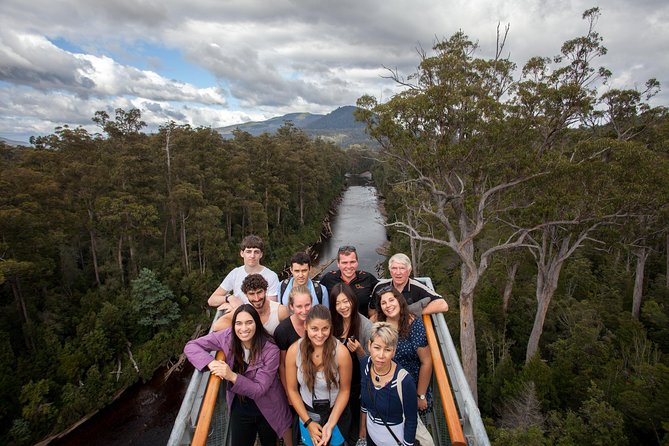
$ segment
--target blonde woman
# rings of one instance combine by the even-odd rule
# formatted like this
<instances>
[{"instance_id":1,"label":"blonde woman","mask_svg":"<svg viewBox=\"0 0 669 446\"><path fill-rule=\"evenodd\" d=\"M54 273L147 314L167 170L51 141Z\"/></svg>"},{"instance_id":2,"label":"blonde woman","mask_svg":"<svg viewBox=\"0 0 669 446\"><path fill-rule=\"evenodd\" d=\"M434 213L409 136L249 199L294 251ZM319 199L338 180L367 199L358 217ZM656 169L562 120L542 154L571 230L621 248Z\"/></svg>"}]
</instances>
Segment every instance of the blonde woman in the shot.
<instances>
[{"instance_id":1,"label":"blonde woman","mask_svg":"<svg viewBox=\"0 0 669 446\"><path fill-rule=\"evenodd\" d=\"M363 427L366 431L366 440L368 446L396 445L401 444L409 446L414 444L418 422L416 388L413 378L397 363L393 361L398 341L398 331L388 322L378 322L372 325L370 340L368 345L370 356L364 359L361 372L362 376L361 385L361 401L362 411L365 416Z\"/></svg>"}]
</instances>

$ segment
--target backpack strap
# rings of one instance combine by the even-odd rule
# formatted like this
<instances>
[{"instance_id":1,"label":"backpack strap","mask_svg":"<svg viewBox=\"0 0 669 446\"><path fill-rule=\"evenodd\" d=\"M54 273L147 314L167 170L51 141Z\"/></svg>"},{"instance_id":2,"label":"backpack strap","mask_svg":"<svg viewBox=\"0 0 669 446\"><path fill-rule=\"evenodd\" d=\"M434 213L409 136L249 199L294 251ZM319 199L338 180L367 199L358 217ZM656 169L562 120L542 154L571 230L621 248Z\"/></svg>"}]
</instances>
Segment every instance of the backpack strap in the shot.
<instances>
[{"instance_id":1,"label":"backpack strap","mask_svg":"<svg viewBox=\"0 0 669 446\"><path fill-rule=\"evenodd\" d=\"M319 282L320 281L312 280L312 282L318 303L321 304L323 303L323 293L322 288ZM287 288L290 278L283 280L280 285L280 293L278 297L279 303L287 306L289 302L283 303L283 296Z\"/></svg>"},{"instance_id":2,"label":"backpack strap","mask_svg":"<svg viewBox=\"0 0 669 446\"><path fill-rule=\"evenodd\" d=\"M403 406L402 386L402 382L408 373L405 368L403 368L399 370L397 380L397 390L399 397L400 401Z\"/></svg>"},{"instance_id":3,"label":"backpack strap","mask_svg":"<svg viewBox=\"0 0 669 446\"><path fill-rule=\"evenodd\" d=\"M288 306L288 301L284 304L283 301L283 296L287 288L287 286L290 280L290 278L283 280L280 285L280 292L278 298L279 303L284 305Z\"/></svg>"},{"instance_id":4,"label":"backpack strap","mask_svg":"<svg viewBox=\"0 0 669 446\"><path fill-rule=\"evenodd\" d=\"M323 304L323 295L322 288L319 282L320 281L312 280L312 284L313 284L316 296L319 304Z\"/></svg>"}]
</instances>

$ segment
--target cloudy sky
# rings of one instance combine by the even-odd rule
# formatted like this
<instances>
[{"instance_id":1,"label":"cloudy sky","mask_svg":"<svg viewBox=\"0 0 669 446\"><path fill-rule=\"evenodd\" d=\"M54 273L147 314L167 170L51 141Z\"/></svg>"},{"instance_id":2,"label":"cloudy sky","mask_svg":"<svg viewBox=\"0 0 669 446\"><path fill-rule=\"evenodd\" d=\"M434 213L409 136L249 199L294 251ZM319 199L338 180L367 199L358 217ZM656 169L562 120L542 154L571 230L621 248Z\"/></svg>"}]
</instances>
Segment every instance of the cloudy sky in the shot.
<instances>
[{"instance_id":1,"label":"cloudy sky","mask_svg":"<svg viewBox=\"0 0 669 446\"><path fill-rule=\"evenodd\" d=\"M562 41L585 34L588 25L580 17L586 9L598 5L602 12L597 27L609 52L600 62L613 71L613 88L642 88L646 79L657 78L665 90L653 100L656 105L669 105L669 3L665 0L600 0L600 4L584 0L318 0L0 0L0 136L25 141L32 135L46 135L62 124L96 130L90 119L97 110L140 108L150 131L170 120L193 125L217 127L299 111L326 113L340 106L353 104L364 93L386 100L398 90L385 76L385 66L410 74L419 63L416 47L431 48L436 39L446 38L461 29L480 44L481 57L494 55L497 23L511 25L506 48L512 60L521 66L531 55L550 56L558 54Z\"/></svg>"}]
</instances>

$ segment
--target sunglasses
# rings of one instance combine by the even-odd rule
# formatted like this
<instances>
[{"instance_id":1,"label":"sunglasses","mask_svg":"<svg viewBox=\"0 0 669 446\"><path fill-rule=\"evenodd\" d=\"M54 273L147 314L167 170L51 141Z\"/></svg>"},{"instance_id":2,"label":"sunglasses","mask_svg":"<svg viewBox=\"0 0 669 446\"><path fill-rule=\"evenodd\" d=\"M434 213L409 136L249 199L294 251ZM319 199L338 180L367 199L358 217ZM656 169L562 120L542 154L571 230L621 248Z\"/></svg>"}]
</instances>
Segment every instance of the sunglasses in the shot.
<instances>
[{"instance_id":1,"label":"sunglasses","mask_svg":"<svg viewBox=\"0 0 669 446\"><path fill-rule=\"evenodd\" d=\"M393 290L393 285L383 285L376 293L377 297L379 297L383 294L394 291Z\"/></svg>"},{"instance_id":2,"label":"sunglasses","mask_svg":"<svg viewBox=\"0 0 669 446\"><path fill-rule=\"evenodd\" d=\"M338 252L341 253L345 253L356 252L356 248L354 246L346 245L345 246L341 246L338 248Z\"/></svg>"}]
</instances>

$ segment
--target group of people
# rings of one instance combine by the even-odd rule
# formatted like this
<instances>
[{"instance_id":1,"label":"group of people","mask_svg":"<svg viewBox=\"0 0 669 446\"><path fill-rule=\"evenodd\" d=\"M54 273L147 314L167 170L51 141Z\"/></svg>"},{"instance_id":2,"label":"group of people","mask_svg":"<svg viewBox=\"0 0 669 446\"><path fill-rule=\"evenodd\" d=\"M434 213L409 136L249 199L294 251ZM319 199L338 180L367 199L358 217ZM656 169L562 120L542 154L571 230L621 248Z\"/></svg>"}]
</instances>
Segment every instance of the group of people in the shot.
<instances>
[{"instance_id":1,"label":"group of people","mask_svg":"<svg viewBox=\"0 0 669 446\"><path fill-rule=\"evenodd\" d=\"M276 274L262 265L263 240L256 236L247 236L242 241L239 252L245 263L230 272L209 298L209 304L224 312L215 322L211 333L187 343L183 351L198 370L206 370L226 381L226 394L232 444L242 446L253 445L257 435L263 446L275 446L279 437L289 446L301 443L310 446L417 444L417 431L426 431L417 414L430 409L432 398L429 384L432 371L432 362L421 314L448 311L448 305L442 297L411 277L411 261L405 254L395 254L388 261L389 279L380 280L368 272L358 270L357 252L353 246L341 246L337 256L338 270L326 273L319 282L311 279L311 258L305 253L297 253L290 260L290 278L280 282ZM211 356L211 351L222 351L224 358L218 361Z\"/></svg>"}]
</instances>

